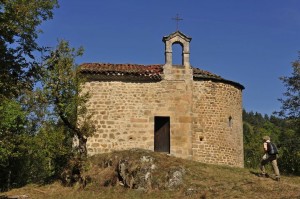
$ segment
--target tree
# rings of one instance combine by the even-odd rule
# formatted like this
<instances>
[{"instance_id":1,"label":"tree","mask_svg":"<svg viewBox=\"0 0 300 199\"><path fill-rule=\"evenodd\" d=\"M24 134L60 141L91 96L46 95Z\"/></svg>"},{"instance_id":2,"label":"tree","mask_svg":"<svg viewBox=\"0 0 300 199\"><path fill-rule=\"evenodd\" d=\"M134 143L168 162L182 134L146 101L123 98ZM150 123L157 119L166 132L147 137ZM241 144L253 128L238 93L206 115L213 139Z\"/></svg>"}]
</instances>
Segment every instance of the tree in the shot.
<instances>
[{"instance_id":1,"label":"tree","mask_svg":"<svg viewBox=\"0 0 300 199\"><path fill-rule=\"evenodd\" d=\"M77 72L77 67L75 63L75 58L82 55L83 49L81 48L77 50L69 47L69 43L65 41L60 41L56 48L50 54L45 60L46 67L44 71L43 85L49 104L53 109L54 113L63 123L68 129L71 137L78 139L78 151L81 157L85 157L87 154L87 150L86 146L87 138L93 134L95 130L93 123L91 120L92 115L88 113L85 105L89 97L89 93L83 93L81 89L81 84L83 80Z\"/></svg>"},{"instance_id":2,"label":"tree","mask_svg":"<svg viewBox=\"0 0 300 199\"><path fill-rule=\"evenodd\" d=\"M68 161L72 156L72 141L66 133L66 128L62 125L53 124L53 121L46 121L40 129L38 134L32 137L28 140L28 144L30 148L27 158L29 161L25 167L27 175L28 182L43 183L58 179L68 163Z\"/></svg>"},{"instance_id":3,"label":"tree","mask_svg":"<svg viewBox=\"0 0 300 199\"><path fill-rule=\"evenodd\" d=\"M288 77L281 77L279 78L283 81L285 88L286 86L286 91L283 95L286 97L283 99L279 99L282 104L281 110L279 113L280 116L299 119L300 117L300 53L299 51L299 56L297 60L293 62L292 63L293 73L292 71L292 76Z\"/></svg>"},{"instance_id":4,"label":"tree","mask_svg":"<svg viewBox=\"0 0 300 199\"><path fill-rule=\"evenodd\" d=\"M32 89L35 81L40 76L39 68L35 65L34 54L35 51L42 51L42 49L36 42L38 35L41 31L36 28L44 21L52 18L53 14L52 10L58 6L57 0L11 0L2 0L0 3L0 97L3 98L4 96L8 98L17 97L21 95L23 90Z\"/></svg>"},{"instance_id":5,"label":"tree","mask_svg":"<svg viewBox=\"0 0 300 199\"><path fill-rule=\"evenodd\" d=\"M299 150L300 143L299 130L298 133L295 130L291 129L284 129L286 130L282 132L281 138L282 142L281 143L280 150L281 152L280 165L282 169L285 173L294 174L300 175L300 148Z\"/></svg>"},{"instance_id":6,"label":"tree","mask_svg":"<svg viewBox=\"0 0 300 199\"><path fill-rule=\"evenodd\" d=\"M22 110L21 106L17 103L13 101L5 99L0 105L0 159L0 167L6 166L9 165L10 158L18 156L18 152L14 149L17 147L16 141L18 135L19 136L23 130L25 126L25 119L26 115L25 114Z\"/></svg>"},{"instance_id":7,"label":"tree","mask_svg":"<svg viewBox=\"0 0 300 199\"><path fill-rule=\"evenodd\" d=\"M64 41L60 41L56 48L51 51L49 56L45 57L45 65L43 73L42 84L44 94L49 106L48 110L52 110L50 117L56 121L56 125L64 127L64 132L65 138L70 138L75 143L73 149L75 149L72 157L70 156L69 160L61 176L64 183L71 185L76 182L85 182L81 175L87 155L87 148L86 144L87 140L95 131L94 123L91 119L93 114L88 113L86 105L89 98L89 94L82 91L81 86L84 80L77 71L77 66L75 63L75 58L83 53L82 47L77 50L70 47L68 42Z\"/></svg>"},{"instance_id":8,"label":"tree","mask_svg":"<svg viewBox=\"0 0 300 199\"><path fill-rule=\"evenodd\" d=\"M40 78L41 70L36 63L36 52L42 52L44 49L37 44L36 40L41 31L37 28L42 22L53 17L53 9L58 6L57 0L1 0L0 3L0 190L9 189L12 184L19 185L28 181L28 178L23 178L28 170L26 166L30 161L28 158L29 151L31 150L30 141L33 135L33 131L34 121L30 121L31 110L29 109L30 105L28 100L34 87L35 82Z\"/></svg>"},{"instance_id":9,"label":"tree","mask_svg":"<svg viewBox=\"0 0 300 199\"><path fill-rule=\"evenodd\" d=\"M287 172L296 174L300 174L300 151L299 147L300 143L300 137L299 139L300 133L300 51L299 54L298 59L292 62L292 67L293 71L291 76L280 77L284 84L286 88L286 92L283 94L285 98L278 99L282 104L281 109L277 114L285 118L287 122L291 129L282 133L282 147L283 153L284 167Z\"/></svg>"}]
</instances>

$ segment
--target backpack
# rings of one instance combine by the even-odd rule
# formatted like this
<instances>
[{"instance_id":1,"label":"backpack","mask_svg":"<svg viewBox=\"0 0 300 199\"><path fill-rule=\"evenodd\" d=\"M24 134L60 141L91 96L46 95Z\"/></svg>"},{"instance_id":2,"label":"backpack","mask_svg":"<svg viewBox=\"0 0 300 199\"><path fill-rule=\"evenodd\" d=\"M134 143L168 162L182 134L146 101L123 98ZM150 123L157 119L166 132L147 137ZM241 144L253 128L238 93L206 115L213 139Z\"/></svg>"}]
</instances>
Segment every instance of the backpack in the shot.
<instances>
[{"instance_id":1,"label":"backpack","mask_svg":"<svg viewBox=\"0 0 300 199\"><path fill-rule=\"evenodd\" d=\"M267 151L269 155L273 155L278 154L278 150L275 144L271 142L267 142Z\"/></svg>"}]
</instances>

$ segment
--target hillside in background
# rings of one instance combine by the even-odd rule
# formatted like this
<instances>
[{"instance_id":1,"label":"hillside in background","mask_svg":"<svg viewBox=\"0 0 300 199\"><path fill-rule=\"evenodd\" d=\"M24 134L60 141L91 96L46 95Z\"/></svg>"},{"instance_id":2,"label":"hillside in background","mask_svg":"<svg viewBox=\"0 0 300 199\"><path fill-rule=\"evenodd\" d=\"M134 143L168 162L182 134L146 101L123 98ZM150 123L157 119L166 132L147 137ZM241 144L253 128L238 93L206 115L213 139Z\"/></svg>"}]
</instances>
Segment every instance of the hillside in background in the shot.
<instances>
[{"instance_id":1,"label":"hillside in background","mask_svg":"<svg viewBox=\"0 0 300 199\"><path fill-rule=\"evenodd\" d=\"M84 175L87 183L85 188L75 184L72 188L63 186L58 182L46 185L28 185L22 188L12 190L8 192L0 194L0 198L5 196L26 196L30 198L80 199L95 198L116 198L120 199L125 198L226 198L300 198L300 177L282 176L280 183L272 179L272 172L269 167L270 178L264 178L258 177L258 170L253 170L205 164L173 157L166 154L134 149L130 150L110 153L98 155L90 158L86 167L86 171Z\"/></svg>"},{"instance_id":2,"label":"hillside in background","mask_svg":"<svg viewBox=\"0 0 300 199\"><path fill-rule=\"evenodd\" d=\"M246 112L244 109L243 114L243 125L244 147L244 162L246 168L257 168L257 165L259 165L261 156L263 152L262 141L263 136L267 135L271 137L271 141L276 144L279 149L279 160L278 162L281 172L287 174L300 176L300 147L299 149L300 141L300 119L295 119L281 118L274 115L269 116L258 113L250 112Z\"/></svg>"}]
</instances>

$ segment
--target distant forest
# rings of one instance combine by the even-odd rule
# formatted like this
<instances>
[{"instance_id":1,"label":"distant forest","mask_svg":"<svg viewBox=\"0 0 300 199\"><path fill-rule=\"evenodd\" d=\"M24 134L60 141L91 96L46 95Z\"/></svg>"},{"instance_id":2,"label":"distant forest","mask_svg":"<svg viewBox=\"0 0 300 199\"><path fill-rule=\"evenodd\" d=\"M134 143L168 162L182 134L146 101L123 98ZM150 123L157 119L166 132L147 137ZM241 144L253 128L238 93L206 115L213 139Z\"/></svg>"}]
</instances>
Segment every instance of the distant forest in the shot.
<instances>
[{"instance_id":1,"label":"distant forest","mask_svg":"<svg viewBox=\"0 0 300 199\"><path fill-rule=\"evenodd\" d=\"M279 155L278 164L281 172L287 174L300 175L300 140L299 131L300 133L299 122L295 119L285 119L271 115L272 116L265 115L255 112L246 112L244 109L243 114L243 121L244 143L244 148L245 168L258 168L262 155L263 155L262 138L264 135L268 135L271 137L271 141L276 144L279 150Z\"/></svg>"}]
</instances>

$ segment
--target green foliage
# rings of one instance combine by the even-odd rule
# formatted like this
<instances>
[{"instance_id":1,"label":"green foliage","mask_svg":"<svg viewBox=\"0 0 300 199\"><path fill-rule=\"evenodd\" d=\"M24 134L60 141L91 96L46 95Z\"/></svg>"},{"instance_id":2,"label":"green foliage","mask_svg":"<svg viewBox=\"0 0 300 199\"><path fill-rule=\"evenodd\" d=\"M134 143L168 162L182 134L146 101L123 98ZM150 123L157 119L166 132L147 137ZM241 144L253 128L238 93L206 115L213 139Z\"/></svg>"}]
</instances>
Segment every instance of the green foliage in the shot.
<instances>
[{"instance_id":1,"label":"green foliage","mask_svg":"<svg viewBox=\"0 0 300 199\"><path fill-rule=\"evenodd\" d=\"M19 102L11 100L4 98L2 98L2 100L0 104L0 136L0 166L7 165L10 157L17 157L20 155L18 151L16 150L15 150L19 141L19 136L24 132L25 124L25 120L26 114L18 103Z\"/></svg>"},{"instance_id":2,"label":"green foliage","mask_svg":"<svg viewBox=\"0 0 300 199\"><path fill-rule=\"evenodd\" d=\"M3 163L0 167L0 189L4 189L21 186L30 183L43 183L59 176L71 155L71 141L65 136L64 129L60 127L55 127L51 124L45 124L41 131L34 136L25 134L14 136L14 140L10 140L14 147L9 151L14 151L14 154L9 154L5 166ZM8 137L12 139L12 136Z\"/></svg>"},{"instance_id":3,"label":"green foliage","mask_svg":"<svg viewBox=\"0 0 300 199\"><path fill-rule=\"evenodd\" d=\"M300 139L299 134L300 134L298 125L296 126L298 121L295 121L287 120L287 123L292 127L291 129L287 129L280 135L281 145L280 149L282 155L281 160L281 164L283 168L283 170L287 173L296 174L300 175Z\"/></svg>"},{"instance_id":4,"label":"green foliage","mask_svg":"<svg viewBox=\"0 0 300 199\"><path fill-rule=\"evenodd\" d=\"M300 116L300 65L300 53L299 51L299 56L297 60L292 63L292 67L293 71L291 76L289 77L283 77L279 78L283 81L285 88L286 86L286 91L284 94L285 98L283 99L279 99L282 104L281 110L279 113L280 117L281 116L292 118L295 118L299 120Z\"/></svg>"},{"instance_id":5,"label":"green foliage","mask_svg":"<svg viewBox=\"0 0 300 199\"><path fill-rule=\"evenodd\" d=\"M282 166L286 172L291 173L300 174L300 113L300 83L299 85L300 79L300 51L299 54L298 59L292 62L292 68L293 72L292 72L291 76L287 77L288 76L279 78L283 81L286 91L283 95L285 97L278 100L282 103L281 110L278 112L276 112L278 115L285 118L286 126L285 130L280 137L282 145Z\"/></svg>"},{"instance_id":6,"label":"green foliage","mask_svg":"<svg viewBox=\"0 0 300 199\"><path fill-rule=\"evenodd\" d=\"M55 127L53 124L49 123L43 126L39 133L30 140L30 153L29 157L30 161L30 180L33 182L38 182L42 183L46 181L59 176L71 155L72 155L72 143L68 136L66 136L64 127L60 126Z\"/></svg>"},{"instance_id":7,"label":"green foliage","mask_svg":"<svg viewBox=\"0 0 300 199\"><path fill-rule=\"evenodd\" d=\"M75 63L75 58L83 54L83 49L81 48L77 50L70 47L68 42L64 41L60 41L55 50L53 50L45 60L47 66L43 76L43 83L45 94L50 105L53 106L54 113L63 123L67 127L69 132L72 137L78 139L79 144L78 145L80 155L86 156L87 152L86 145L87 138L93 134L95 130L93 123L91 120L92 115L88 113L87 109L85 105L89 97L89 93L83 93L80 86L83 80L77 73L77 67Z\"/></svg>"},{"instance_id":8,"label":"green foliage","mask_svg":"<svg viewBox=\"0 0 300 199\"><path fill-rule=\"evenodd\" d=\"M67 138L63 128L59 125L55 126L50 117L45 116L50 109L47 105L42 90L34 91L34 84L41 77L42 73L41 67L36 63L38 53L45 50L36 43L37 36L41 32L38 28L42 22L53 17L53 9L58 6L57 0L4 0L0 2L0 191L11 187L20 186L29 182L43 182L52 176L55 176L63 163L70 152L70 141L66 142Z\"/></svg>"},{"instance_id":9,"label":"green foliage","mask_svg":"<svg viewBox=\"0 0 300 199\"><path fill-rule=\"evenodd\" d=\"M252 127L250 123L244 122L243 126L244 132L244 155L245 167L250 168L256 168L259 163L260 159L262 152L261 142L261 138L260 134L256 136L257 132L254 132L253 125Z\"/></svg>"},{"instance_id":10,"label":"green foliage","mask_svg":"<svg viewBox=\"0 0 300 199\"><path fill-rule=\"evenodd\" d=\"M0 101L0 164L0 190L6 188L10 188L11 184L16 183L13 175L19 176L22 170L21 166L27 152L26 148L27 148L26 142L27 138L26 128L27 124L26 116L28 113L24 111L20 104L18 100L13 99L9 99L2 97Z\"/></svg>"},{"instance_id":11,"label":"green foliage","mask_svg":"<svg viewBox=\"0 0 300 199\"><path fill-rule=\"evenodd\" d=\"M271 137L271 141L277 145L279 149L279 158L278 162L281 173L300 175L300 139L297 133L299 129L295 122L290 120L279 118L273 115L270 117L262 117L262 114L252 112L248 113L245 111L243 111L243 115L244 123L243 127L244 133L244 143L245 163L245 167L249 168L253 168L257 169L262 157L263 153L262 137L265 135L269 135Z\"/></svg>"},{"instance_id":12,"label":"green foliage","mask_svg":"<svg viewBox=\"0 0 300 199\"><path fill-rule=\"evenodd\" d=\"M24 90L31 90L36 77L37 79L40 75L39 70L35 62L33 53L36 51L42 51L42 48L38 46L35 40L38 38L38 33L42 32L36 28L45 20L51 19L53 16L52 9L58 5L56 0L50 0L46 1L42 0L5 0L0 2L0 94L10 98L20 96Z\"/></svg>"},{"instance_id":13,"label":"green foliage","mask_svg":"<svg viewBox=\"0 0 300 199\"><path fill-rule=\"evenodd\" d=\"M83 158L86 154L86 140L94 131L93 124L90 120L91 116L87 114L87 109L85 104L88 99L88 94L81 92L80 87L82 80L77 74L74 61L75 57L82 54L82 49L77 50L70 48L67 42L61 41L58 46L47 58L44 66L42 84L40 88L33 91L27 91L18 97L18 100L12 100L2 97L0 104L0 117L1 121L0 126L0 190L9 189L13 187L18 187L32 182L39 183L44 183L56 178L59 178L61 174L70 164L70 160L79 160L73 165L82 165ZM80 158L73 157L76 151L73 148L74 137L79 140L79 146Z\"/></svg>"}]
</instances>

